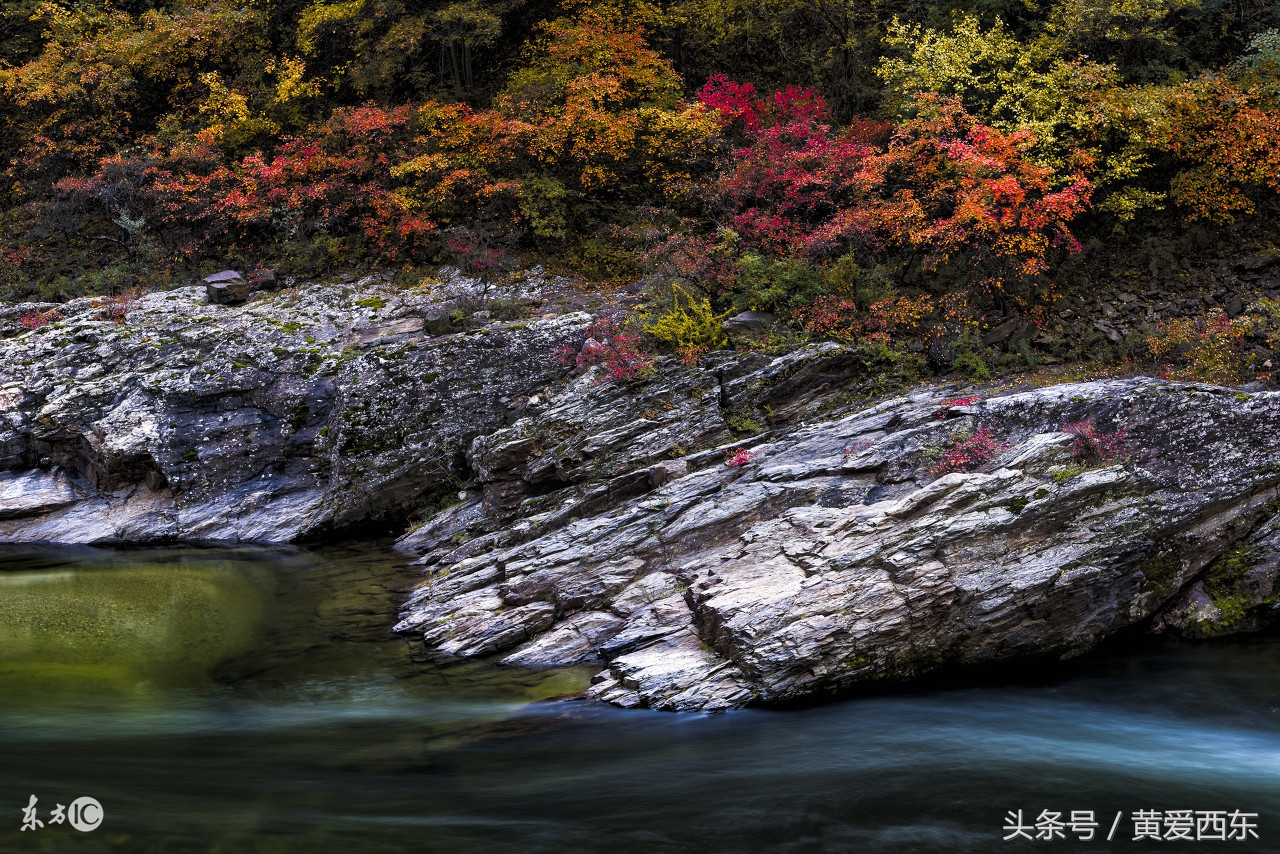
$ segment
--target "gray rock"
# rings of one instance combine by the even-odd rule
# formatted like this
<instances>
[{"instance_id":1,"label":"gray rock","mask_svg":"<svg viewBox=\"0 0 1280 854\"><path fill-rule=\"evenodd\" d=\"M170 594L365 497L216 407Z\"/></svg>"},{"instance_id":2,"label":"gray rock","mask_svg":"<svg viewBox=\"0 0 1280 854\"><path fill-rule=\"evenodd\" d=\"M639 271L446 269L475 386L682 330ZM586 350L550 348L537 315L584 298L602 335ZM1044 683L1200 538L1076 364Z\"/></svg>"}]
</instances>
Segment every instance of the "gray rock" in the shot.
<instances>
[{"instance_id":1,"label":"gray rock","mask_svg":"<svg viewBox=\"0 0 1280 854\"><path fill-rule=\"evenodd\" d=\"M588 315L572 314L432 334L431 317L449 316L458 294L488 286L456 275L411 291L378 284L304 287L237 307L205 304L201 286L148 295L132 305L124 323L104 322L90 299L61 305L62 320L0 342L0 541L139 542L172 539L287 541L429 506L439 509L399 542L428 573L404 607L398 629L418 634L439 655L495 658L521 667L600 662L591 695L620 706L709 711L839 693L862 683L908 679L942 667L1046 654L1075 655L1122 628L1142 624L1198 637L1271 625L1279 572L1280 396L1138 378L1013 392L968 405L941 405L972 388L922 388L879 403L859 403L878 387L856 351L830 343L777 357L719 352L695 368L666 359L644 380L604 383L597 369L572 378L559 353L583 346ZM1077 460L1063 425L1084 420L1125 436L1120 459ZM989 430L991 456L971 466L944 465L976 429ZM536 292L536 283L503 285L513 295Z\"/></svg>"},{"instance_id":2,"label":"gray rock","mask_svg":"<svg viewBox=\"0 0 1280 854\"><path fill-rule=\"evenodd\" d=\"M1280 587L1280 516L1274 518L1216 559L1196 582L1185 589L1166 606L1155 620L1155 631L1199 638L1262 630L1280 624L1280 604L1277 600Z\"/></svg>"},{"instance_id":3,"label":"gray rock","mask_svg":"<svg viewBox=\"0 0 1280 854\"><path fill-rule=\"evenodd\" d=\"M0 541L88 542L180 539L289 541L374 518L411 512L425 499L468 478L465 454L475 437L501 428L507 411L498 398L532 394L567 373L556 357L557 348L581 345L588 315L568 315L526 323L496 323L471 333L431 337L424 319L441 308L429 292L397 290L370 282L363 290L324 285L265 296L241 308L206 304L201 286L151 294L134 303L125 323L103 322L91 299L78 300L59 307L64 319L0 343ZM354 303L368 296L382 299L379 310Z\"/></svg>"},{"instance_id":4,"label":"gray rock","mask_svg":"<svg viewBox=\"0 0 1280 854\"><path fill-rule=\"evenodd\" d=\"M727 334L734 336L762 337L782 327L776 315L766 312L744 311L726 319L722 323L722 327Z\"/></svg>"},{"instance_id":5,"label":"gray rock","mask_svg":"<svg viewBox=\"0 0 1280 854\"><path fill-rule=\"evenodd\" d=\"M626 707L708 710L834 694L862 683L909 679L939 668L1045 654L1076 655L1110 634L1191 603L1181 619L1217 619L1205 606L1206 565L1254 532L1262 555L1280 484L1280 393L1248 393L1138 378L1031 390L937 413L954 389L926 389L859 411L786 427L746 445L755 457L741 467L722 464L732 444L686 456L683 476L650 484L643 493L534 526L516 512L508 526L486 534L460 560L437 554L433 572L406 603L399 630L422 633L428 644L451 655L475 649L523 662L601 661L591 696ZM1074 458L1064 425L1089 417L1104 431L1125 431L1124 458L1090 465ZM975 470L934 474L937 456L979 427L992 431L1000 449ZM1234 581L1248 600L1268 609L1280 554L1257 560ZM496 483L506 471L528 473L532 456L479 453L481 475ZM565 411L594 388L574 384L555 403ZM614 451L647 445L642 432L613 442ZM600 628L593 636L579 629L579 619Z\"/></svg>"},{"instance_id":6,"label":"gray rock","mask_svg":"<svg viewBox=\"0 0 1280 854\"><path fill-rule=\"evenodd\" d=\"M1272 256L1252 256L1239 259L1236 263L1236 269L1249 272L1262 272L1270 268L1280 261L1280 257Z\"/></svg>"},{"instance_id":7,"label":"gray rock","mask_svg":"<svg viewBox=\"0 0 1280 854\"><path fill-rule=\"evenodd\" d=\"M35 315L49 315L57 312L61 305L54 303L19 303L17 304L0 304L0 338L10 337L22 334L28 331L23 322L25 318Z\"/></svg>"},{"instance_id":8,"label":"gray rock","mask_svg":"<svg viewBox=\"0 0 1280 854\"><path fill-rule=\"evenodd\" d=\"M210 303L225 305L239 303L248 299L250 286L238 271L226 270L209 276L204 279L206 283L206 292Z\"/></svg>"},{"instance_id":9,"label":"gray rock","mask_svg":"<svg viewBox=\"0 0 1280 854\"><path fill-rule=\"evenodd\" d=\"M12 472L0 472L0 519L38 515L63 509L79 502L92 491L87 484L81 483L69 472L59 469L52 472L36 470L17 475Z\"/></svg>"},{"instance_id":10,"label":"gray rock","mask_svg":"<svg viewBox=\"0 0 1280 854\"><path fill-rule=\"evenodd\" d=\"M949 370L957 357L955 346L958 336L953 333L940 332L929 338L926 350L926 356L930 364L936 368L942 370Z\"/></svg>"}]
</instances>

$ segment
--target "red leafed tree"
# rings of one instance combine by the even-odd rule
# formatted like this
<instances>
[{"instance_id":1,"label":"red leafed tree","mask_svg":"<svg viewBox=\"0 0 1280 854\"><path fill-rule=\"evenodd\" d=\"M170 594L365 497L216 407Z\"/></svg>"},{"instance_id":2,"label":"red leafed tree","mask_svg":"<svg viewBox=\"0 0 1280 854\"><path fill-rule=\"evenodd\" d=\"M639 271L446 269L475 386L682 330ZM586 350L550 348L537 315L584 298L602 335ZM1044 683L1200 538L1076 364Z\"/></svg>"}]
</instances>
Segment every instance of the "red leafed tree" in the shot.
<instances>
[{"instance_id":1,"label":"red leafed tree","mask_svg":"<svg viewBox=\"0 0 1280 854\"><path fill-rule=\"evenodd\" d=\"M354 224L372 246L393 256L398 247L409 248L436 229L436 224L419 214L408 195L391 177L392 168L406 160L413 140L409 131L412 114L408 106L389 110L370 105L337 111L318 133L305 138L289 140L270 158L251 154L237 167L235 187L216 201L220 214L245 229L269 225L273 219L286 215L297 217L318 230Z\"/></svg>"},{"instance_id":2,"label":"red leafed tree","mask_svg":"<svg viewBox=\"0 0 1280 854\"><path fill-rule=\"evenodd\" d=\"M1007 133L979 123L964 111L958 100L929 95L917 101L918 115L898 129L884 153L872 159L875 218L887 241L900 246L923 250L925 267L935 267L953 261L974 272L983 285L998 291L1011 291L1017 284L1038 278L1048 270L1047 257L1053 248L1075 253L1080 247L1070 229L1070 222L1087 208L1092 188L1086 174L1092 163L1081 152L1072 173L1064 176L1030 161L1028 154L1036 139L1028 132Z\"/></svg>"},{"instance_id":3,"label":"red leafed tree","mask_svg":"<svg viewBox=\"0 0 1280 854\"><path fill-rule=\"evenodd\" d=\"M1220 74L1210 74L1172 90L1165 99L1166 115L1156 128L1153 141L1178 158L1180 170L1171 181L1171 196L1194 217L1223 223L1253 212L1258 191L1280 192L1280 111L1268 106L1258 93Z\"/></svg>"},{"instance_id":4,"label":"red leafed tree","mask_svg":"<svg viewBox=\"0 0 1280 854\"><path fill-rule=\"evenodd\" d=\"M1069 223L1087 207L1091 190L1088 158L1081 153L1071 174L1061 175L1033 163L1028 156L1035 139L1028 133L1007 133L979 123L955 100L927 94L916 103L916 117L898 127L884 144L885 125L862 121L840 131L831 128L821 97L810 90L789 89L762 100L750 88L717 76L699 93L703 103L719 112L729 133L737 133L747 143L733 152L731 162L709 191L710 198L727 212L740 239L756 252L824 259L855 250L864 255L902 249L916 256L927 270L948 264L965 271L964 281L1016 296L1022 285L1047 271L1047 255L1056 247L1070 253L1079 249Z\"/></svg>"}]
</instances>

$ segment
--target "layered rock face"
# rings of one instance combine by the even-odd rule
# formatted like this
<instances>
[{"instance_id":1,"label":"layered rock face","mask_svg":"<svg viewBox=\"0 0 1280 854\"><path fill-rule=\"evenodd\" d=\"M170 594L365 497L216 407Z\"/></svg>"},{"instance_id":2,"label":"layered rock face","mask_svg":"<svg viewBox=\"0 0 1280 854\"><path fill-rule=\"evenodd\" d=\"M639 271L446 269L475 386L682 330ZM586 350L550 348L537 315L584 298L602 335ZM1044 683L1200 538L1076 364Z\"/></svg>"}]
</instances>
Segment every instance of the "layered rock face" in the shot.
<instances>
[{"instance_id":1,"label":"layered rock face","mask_svg":"<svg viewBox=\"0 0 1280 854\"><path fill-rule=\"evenodd\" d=\"M600 662L591 696L627 707L704 711L834 694L860 684L913 677L942 667L1046 654L1073 655L1128 625L1201 636L1268 627L1280 617L1280 395L1135 379L1001 391L926 387L887 400L858 352L829 343L782 356L721 353L692 368L667 359L645 380L606 383L596 369L572 378L559 351L581 349L591 317L567 305L520 321L492 322L463 291L465 281L409 291L365 281L284 291L235 307L208 305L202 288L153 294L131 304L124 318L87 299L55 308L62 318L29 332L25 318L50 306L6 311L0 339L0 542L292 541L373 519L434 510L399 542L425 574L398 624L440 655L488 657L513 665L544 667ZM537 304L545 284L531 280L499 296L506 306Z\"/></svg>"},{"instance_id":2,"label":"layered rock face","mask_svg":"<svg viewBox=\"0 0 1280 854\"><path fill-rule=\"evenodd\" d=\"M548 666L602 660L591 695L620 705L679 710L718 709L840 692L860 683L908 678L948 665L987 662L1029 655L1079 653L1109 634L1159 614L1158 626L1200 635L1264 625L1275 615L1275 514L1280 482L1280 395L1138 379L1057 386L946 404L954 390L926 389L858 411L830 412L745 442L687 455L682 443L714 440L720 423L704 401L750 388L758 412L761 398L814 387L788 378L842 357L838 349L789 357L710 387L706 372L674 368L626 393L581 379L545 410L472 443L471 460L489 496L452 509L405 541L432 569L405 609L399 629L422 633L428 645L449 656L498 656L509 664ZM1215 572L1230 599L1200 610L1186 604ZM554 472L559 491L524 501L523 517L511 503ZM674 420L634 403L669 390ZM1063 427L1089 421L1099 442L1080 441Z\"/></svg>"},{"instance_id":3,"label":"layered rock face","mask_svg":"<svg viewBox=\"0 0 1280 854\"><path fill-rule=\"evenodd\" d=\"M446 285L407 292L368 279L354 285L315 286L259 297L241 307L209 305L203 287L151 294L131 304L120 323L96 300L10 309L10 337L0 341L0 542L140 542L175 539L288 541L411 509L433 491L456 488L467 479L466 452L474 436L502 427L517 401L567 373L556 357L557 348L581 346L588 315L571 313L468 329L454 322L460 294ZM17 315L56 309L61 318L23 334ZM541 283L533 281L504 296L507 304L532 300Z\"/></svg>"}]
</instances>

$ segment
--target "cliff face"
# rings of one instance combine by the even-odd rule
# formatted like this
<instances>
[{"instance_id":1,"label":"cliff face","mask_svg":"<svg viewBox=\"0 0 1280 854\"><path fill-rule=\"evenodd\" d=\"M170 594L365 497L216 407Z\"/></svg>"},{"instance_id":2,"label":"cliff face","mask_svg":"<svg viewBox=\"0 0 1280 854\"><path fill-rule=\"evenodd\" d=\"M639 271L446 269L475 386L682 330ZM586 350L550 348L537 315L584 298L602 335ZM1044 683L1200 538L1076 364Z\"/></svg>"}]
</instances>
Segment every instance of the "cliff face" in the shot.
<instances>
[{"instance_id":1,"label":"cliff face","mask_svg":"<svg viewBox=\"0 0 1280 854\"><path fill-rule=\"evenodd\" d=\"M400 541L427 575L404 608L398 630L420 634L440 655L491 656L528 667L601 662L592 696L621 705L673 709L715 709L839 692L859 683L909 678L941 667L1047 653L1071 655L1137 622L1194 636L1265 627L1273 621L1280 556L1280 396L1135 378L959 397L957 388L925 388L867 407L875 382L856 353L829 343L775 359L724 353L695 369L664 361L650 378L623 384L568 376L555 351L583 346L588 315L571 313L465 328L448 317L459 296L444 289L407 294L364 282L264 296L236 309L209 305L195 288L147 296L115 324L88 300L61 307L62 321L0 341L0 541L135 542L169 539L288 541L377 517L448 503Z\"/></svg>"},{"instance_id":2,"label":"cliff face","mask_svg":"<svg viewBox=\"0 0 1280 854\"><path fill-rule=\"evenodd\" d=\"M589 316L571 313L465 330L449 321L458 294L426 291L408 295L367 280L353 286L320 286L258 298L242 307L209 305L202 287L152 294L132 304L122 323L109 321L94 300L80 300L57 308L63 319L29 333L0 340L0 541L139 542L168 539L287 541L414 508L424 495L466 480L465 453L473 437L501 427L515 401L565 373L554 354L558 347L581 345Z\"/></svg>"},{"instance_id":3,"label":"cliff face","mask_svg":"<svg viewBox=\"0 0 1280 854\"><path fill-rule=\"evenodd\" d=\"M402 542L433 570L405 608L400 630L421 632L429 645L451 656L499 655L507 663L547 666L602 660L591 695L620 705L687 710L785 702L873 681L906 679L938 668L1042 654L1074 655L1119 629L1153 618L1155 627L1199 636L1263 627L1276 617L1276 514L1280 478L1280 395L1138 379L1056 386L947 405L955 390L926 389L864 409L820 415L763 436L700 453L683 454L685 445L715 437L713 413L686 401L733 401L737 391L747 412L764 397L806 396L810 378L847 354L836 349L799 354L714 386L708 373L675 367L627 391L577 380L547 409L472 443L471 459L487 495L445 512ZM510 496L526 494L555 476L559 490L512 510ZM671 393L675 417L635 404ZM839 393L827 383L808 398L811 411ZM1063 427L1090 422L1095 441L1079 440Z\"/></svg>"}]
</instances>

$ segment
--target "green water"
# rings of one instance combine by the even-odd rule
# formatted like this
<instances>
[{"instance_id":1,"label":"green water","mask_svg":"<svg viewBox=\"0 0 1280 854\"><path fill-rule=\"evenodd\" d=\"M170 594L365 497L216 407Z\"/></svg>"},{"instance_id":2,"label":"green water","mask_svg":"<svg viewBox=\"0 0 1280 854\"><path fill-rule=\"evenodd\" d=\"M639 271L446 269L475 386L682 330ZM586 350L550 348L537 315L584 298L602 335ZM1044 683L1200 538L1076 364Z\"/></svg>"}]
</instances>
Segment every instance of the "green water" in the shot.
<instances>
[{"instance_id":1,"label":"green water","mask_svg":"<svg viewBox=\"0 0 1280 854\"><path fill-rule=\"evenodd\" d=\"M428 661L414 643L389 635L398 596L416 577L395 553L375 545L314 551L257 549L0 549L0 852L711 852L948 852L1196 849L1280 852L1280 640L1262 637L1224 643L1112 649L1063 666L1003 675L966 687L920 689L785 712L753 710L723 716L625 712L584 702L542 702L584 688L594 668L552 673ZM1130 814L1137 809L1237 810L1257 813L1257 840L1201 843L1133 841ZM1033 818L1042 810L1094 810L1104 836L1117 810L1125 815L1115 841L1002 842L1005 812L1018 809ZM50 809L83 796L101 801L106 819L90 833L47 823ZM22 832L23 810L34 793L44 827Z\"/></svg>"}]
</instances>

